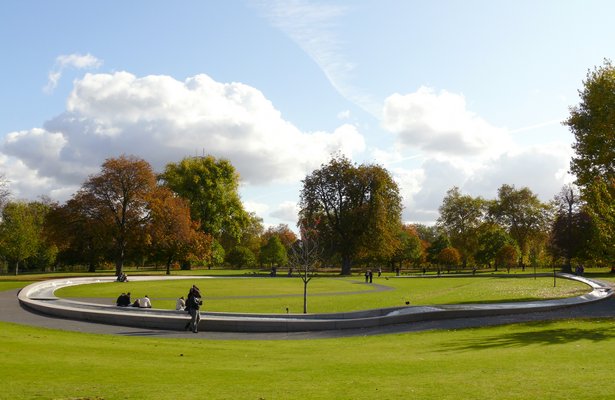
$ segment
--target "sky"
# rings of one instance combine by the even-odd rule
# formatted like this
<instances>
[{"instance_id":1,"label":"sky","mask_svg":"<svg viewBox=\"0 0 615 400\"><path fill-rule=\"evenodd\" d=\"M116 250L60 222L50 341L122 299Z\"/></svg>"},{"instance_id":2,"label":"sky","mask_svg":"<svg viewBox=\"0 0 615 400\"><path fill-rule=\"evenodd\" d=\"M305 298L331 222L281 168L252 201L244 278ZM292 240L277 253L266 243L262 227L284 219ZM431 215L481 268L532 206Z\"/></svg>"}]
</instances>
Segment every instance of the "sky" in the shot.
<instances>
[{"instance_id":1,"label":"sky","mask_svg":"<svg viewBox=\"0 0 615 400\"><path fill-rule=\"evenodd\" d=\"M404 208L402 217L405 223L434 224L446 192L456 186L465 194L494 200L501 184L527 187L547 202L574 178L568 174L574 136L562 122L579 100L578 93L589 70L615 57L615 2L587 0L498 0L361 0L349 1L299 0L159 1L8 0L0 2L0 171L8 180L13 199L35 200L44 195L61 203L69 199L90 175L98 173L104 160L126 154L145 159L160 173L166 164L191 156L209 155L230 160L241 177L240 194L246 209L259 215L267 227L283 223L295 228L302 179L340 153L357 163L380 164L388 170L399 186Z\"/></svg>"}]
</instances>

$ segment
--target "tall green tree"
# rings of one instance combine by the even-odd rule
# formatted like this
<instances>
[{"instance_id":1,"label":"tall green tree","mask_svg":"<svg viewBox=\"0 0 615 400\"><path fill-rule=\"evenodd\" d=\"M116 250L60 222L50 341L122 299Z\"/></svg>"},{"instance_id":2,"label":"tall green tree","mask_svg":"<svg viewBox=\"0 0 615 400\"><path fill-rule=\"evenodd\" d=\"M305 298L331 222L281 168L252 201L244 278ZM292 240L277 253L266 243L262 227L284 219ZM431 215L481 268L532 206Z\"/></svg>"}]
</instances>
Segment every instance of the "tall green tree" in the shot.
<instances>
[{"instance_id":1,"label":"tall green tree","mask_svg":"<svg viewBox=\"0 0 615 400\"><path fill-rule=\"evenodd\" d=\"M43 226L42 221L44 216L37 215L42 211L34 205L24 202L8 202L2 211L2 222L0 225L0 247L4 256L15 265L15 275L19 274L20 263L29 258L34 256L41 247Z\"/></svg>"},{"instance_id":2,"label":"tall green tree","mask_svg":"<svg viewBox=\"0 0 615 400\"><path fill-rule=\"evenodd\" d=\"M272 267L275 265L281 266L286 264L288 260L287 252L280 239L278 236L271 236L265 245L262 246L260 250L260 261L264 264L268 264Z\"/></svg>"},{"instance_id":3,"label":"tall green tree","mask_svg":"<svg viewBox=\"0 0 615 400\"><path fill-rule=\"evenodd\" d=\"M532 240L540 238L540 235L549 231L550 217L550 209L548 205L541 202L535 194L528 188L517 189L512 185L503 184L498 190L498 199L492 202L489 207L489 213L491 217L506 229L510 235L516 242L520 250L519 265L523 267L523 260L529 256L530 245Z\"/></svg>"},{"instance_id":4,"label":"tall green tree","mask_svg":"<svg viewBox=\"0 0 615 400\"><path fill-rule=\"evenodd\" d=\"M477 237L478 247L474 257L477 263L490 266L494 265L497 272L498 265L496 261L497 256L503 246L508 245L516 246L515 240L510 236L506 230L496 223L490 221L486 221L477 229Z\"/></svg>"},{"instance_id":5,"label":"tall green tree","mask_svg":"<svg viewBox=\"0 0 615 400\"><path fill-rule=\"evenodd\" d=\"M551 251L553 255L563 257L565 262L563 270L568 273L572 273L572 259L588 253L593 234L593 225L591 217L587 212L582 201L577 187L573 185L565 185L554 199L555 211L555 217L552 223L550 239Z\"/></svg>"},{"instance_id":6,"label":"tall green tree","mask_svg":"<svg viewBox=\"0 0 615 400\"><path fill-rule=\"evenodd\" d=\"M244 209L238 192L239 182L239 176L232 164L227 159L217 159L212 156L185 158L178 163L167 164L164 171L160 176L167 186L182 197L189 200L192 218L200 222L202 230L211 235L228 250L240 241L244 230L250 223L250 216Z\"/></svg>"},{"instance_id":7,"label":"tall green tree","mask_svg":"<svg viewBox=\"0 0 615 400\"><path fill-rule=\"evenodd\" d=\"M479 197L475 198L471 196L462 194L458 187L452 187L447 193L439 210L440 216L437 221L438 225L446 231L450 239L451 243L460 253L463 265L465 267L469 258L477 251L478 244L477 239L477 230L483 221L486 213L485 201Z\"/></svg>"},{"instance_id":8,"label":"tall green tree","mask_svg":"<svg viewBox=\"0 0 615 400\"><path fill-rule=\"evenodd\" d=\"M303 180L303 188L300 195L300 221L308 226L315 226L319 231L319 239L322 245L325 241L331 253L339 254L342 263L341 274L346 275L350 274L353 260L363 253L384 259L392 256L398 247L398 234L401 224L401 199L398 186L387 171L379 165L355 165L344 156L338 155L332 158L329 163L314 171Z\"/></svg>"},{"instance_id":9,"label":"tall green tree","mask_svg":"<svg viewBox=\"0 0 615 400\"><path fill-rule=\"evenodd\" d=\"M615 219L615 77L615 67L610 60L605 60L602 66L596 67L588 72L582 88L579 92L580 102L577 106L571 107L569 118L564 122L575 136L573 147L575 153L571 162L571 171L575 174L577 183L587 204L589 213L596 223L600 246L600 251L609 262L615 261L615 230L613 223Z\"/></svg>"}]
</instances>

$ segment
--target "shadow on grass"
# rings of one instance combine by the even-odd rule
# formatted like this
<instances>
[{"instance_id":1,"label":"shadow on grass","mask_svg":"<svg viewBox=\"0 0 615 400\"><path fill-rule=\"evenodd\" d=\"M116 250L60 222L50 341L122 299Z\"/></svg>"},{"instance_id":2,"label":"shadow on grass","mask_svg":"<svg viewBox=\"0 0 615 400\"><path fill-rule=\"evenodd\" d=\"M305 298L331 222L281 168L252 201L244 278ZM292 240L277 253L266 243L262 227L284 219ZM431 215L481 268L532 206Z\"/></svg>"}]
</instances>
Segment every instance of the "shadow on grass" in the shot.
<instances>
[{"instance_id":1,"label":"shadow on grass","mask_svg":"<svg viewBox=\"0 0 615 400\"><path fill-rule=\"evenodd\" d=\"M596 343L611 340L615 340L615 322L608 327L600 326L592 327L548 328L556 324L560 325L561 321L556 323L554 322L542 321L519 325L520 331L507 333L490 337L472 338L451 343L445 344L441 352L456 351L481 350L485 349L502 348L514 348L535 345L540 345L544 346L564 344L582 341L588 341ZM588 322L599 320L584 320Z\"/></svg>"}]
</instances>

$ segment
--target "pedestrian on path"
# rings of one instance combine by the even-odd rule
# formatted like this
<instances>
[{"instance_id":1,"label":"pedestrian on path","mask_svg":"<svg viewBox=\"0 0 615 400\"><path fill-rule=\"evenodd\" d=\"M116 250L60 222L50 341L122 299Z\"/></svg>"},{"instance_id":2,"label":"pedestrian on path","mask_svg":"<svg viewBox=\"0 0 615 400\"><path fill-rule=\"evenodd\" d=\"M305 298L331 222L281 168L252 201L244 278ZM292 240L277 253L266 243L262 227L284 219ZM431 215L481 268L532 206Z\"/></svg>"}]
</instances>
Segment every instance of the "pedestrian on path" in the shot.
<instances>
[{"instance_id":1,"label":"pedestrian on path","mask_svg":"<svg viewBox=\"0 0 615 400\"><path fill-rule=\"evenodd\" d=\"M185 327L186 330L190 329L192 332L197 333L198 331L198 325L200 321L200 307L203 303L201 293L199 289L196 285L193 285L188 294L186 302L186 311L190 314L191 318L190 322Z\"/></svg>"}]
</instances>

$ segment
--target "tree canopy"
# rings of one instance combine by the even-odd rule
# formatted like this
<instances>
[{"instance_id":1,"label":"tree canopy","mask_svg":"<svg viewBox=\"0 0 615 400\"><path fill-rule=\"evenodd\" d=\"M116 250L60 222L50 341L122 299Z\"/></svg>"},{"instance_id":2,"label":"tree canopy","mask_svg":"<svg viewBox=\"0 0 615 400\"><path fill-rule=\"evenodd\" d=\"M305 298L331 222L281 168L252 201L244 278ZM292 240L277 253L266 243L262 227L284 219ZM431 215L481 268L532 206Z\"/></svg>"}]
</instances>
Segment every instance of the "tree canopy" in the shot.
<instances>
[{"instance_id":1,"label":"tree canopy","mask_svg":"<svg viewBox=\"0 0 615 400\"><path fill-rule=\"evenodd\" d=\"M588 210L596 224L600 256L611 261L615 260L615 209L613 205L615 201L615 67L610 60L605 60L603 65L588 71L581 90L579 90L580 102L577 106L571 107L569 118L564 122L575 136L573 147L575 153L571 162L571 171L575 174L577 183L587 204Z\"/></svg>"},{"instance_id":2,"label":"tree canopy","mask_svg":"<svg viewBox=\"0 0 615 400\"><path fill-rule=\"evenodd\" d=\"M244 230L250 223L250 217L244 209L238 192L239 182L239 176L230 162L225 159L217 159L211 156L203 157L187 157L177 163L168 163L160 177L170 189L189 201L192 218L200 222L202 230L211 235L228 248L240 241Z\"/></svg>"},{"instance_id":3,"label":"tree canopy","mask_svg":"<svg viewBox=\"0 0 615 400\"><path fill-rule=\"evenodd\" d=\"M146 225L150 216L148 208L148 199L156 184L155 176L149 163L142 159L132 156L123 155L118 158L107 159L102 165L101 172L90 177L83 185L76 197L83 201L82 210L89 216L89 220L93 223L98 223L102 229L108 228L114 244L116 274L121 274L126 254L126 250L131 242L144 238Z\"/></svg>"},{"instance_id":4,"label":"tree canopy","mask_svg":"<svg viewBox=\"0 0 615 400\"><path fill-rule=\"evenodd\" d=\"M438 225L446 231L451 241L451 244L459 251L464 265L471 256L477 249L478 244L477 239L477 230L483 221L486 212L485 201L479 197L475 198L468 195L462 195L458 187L452 187L447 193L439 209L440 215L438 221Z\"/></svg>"},{"instance_id":5,"label":"tree canopy","mask_svg":"<svg viewBox=\"0 0 615 400\"><path fill-rule=\"evenodd\" d=\"M401 225L401 199L398 186L387 171L379 165L355 165L342 155L332 157L329 163L314 171L303 180L303 188L300 195L300 220L308 226L315 226L318 230L321 244L328 243L330 252L340 255L342 263L341 274L350 274L353 259L359 256L361 252L367 250L384 258L390 258L398 248L398 235Z\"/></svg>"}]
</instances>

